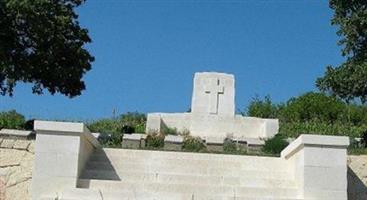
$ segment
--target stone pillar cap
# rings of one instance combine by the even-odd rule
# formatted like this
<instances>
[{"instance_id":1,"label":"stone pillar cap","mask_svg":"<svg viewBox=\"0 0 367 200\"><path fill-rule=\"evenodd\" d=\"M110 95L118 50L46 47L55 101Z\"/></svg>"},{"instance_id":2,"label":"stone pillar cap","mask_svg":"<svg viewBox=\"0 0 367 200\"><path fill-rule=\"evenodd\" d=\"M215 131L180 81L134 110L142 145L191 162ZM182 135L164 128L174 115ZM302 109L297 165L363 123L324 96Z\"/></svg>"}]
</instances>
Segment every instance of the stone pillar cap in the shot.
<instances>
[{"instance_id":1,"label":"stone pillar cap","mask_svg":"<svg viewBox=\"0 0 367 200\"><path fill-rule=\"evenodd\" d=\"M302 135L301 135L294 141L285 148L281 153L281 157L286 159L288 158L297 152L305 146L310 146L327 147L342 148L346 148L350 145L349 137L345 136L332 136L320 135L304 134Z\"/></svg>"}]
</instances>

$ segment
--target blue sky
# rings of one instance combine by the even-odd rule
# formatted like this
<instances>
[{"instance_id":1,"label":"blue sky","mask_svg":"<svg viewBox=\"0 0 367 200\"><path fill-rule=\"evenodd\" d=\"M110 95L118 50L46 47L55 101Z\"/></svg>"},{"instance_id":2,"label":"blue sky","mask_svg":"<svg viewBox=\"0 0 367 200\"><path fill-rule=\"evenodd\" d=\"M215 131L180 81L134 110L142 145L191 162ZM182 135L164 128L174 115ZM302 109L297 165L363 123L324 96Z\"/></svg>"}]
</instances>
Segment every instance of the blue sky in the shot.
<instances>
[{"instance_id":1,"label":"blue sky","mask_svg":"<svg viewBox=\"0 0 367 200\"><path fill-rule=\"evenodd\" d=\"M15 109L29 118L51 119L86 120L112 116L113 108L119 113L130 111L153 112L185 112L191 105L192 81L193 73L203 71L213 71L233 73L236 79L236 109L243 109L255 95L264 96L269 94L275 102L281 102L308 91L315 90L315 79L323 74L326 65L335 65L343 61L337 41L336 28L329 25L333 13L328 6L328 1L310 0L284 1L189 1L161 0L149 1L89 0L78 9L81 26L88 28L93 42L86 46L96 58L91 71L84 77L87 88L80 97L70 99L60 95L53 96L46 93L40 96L32 94L30 85L17 84L14 97L0 97L0 111Z\"/></svg>"}]
</instances>

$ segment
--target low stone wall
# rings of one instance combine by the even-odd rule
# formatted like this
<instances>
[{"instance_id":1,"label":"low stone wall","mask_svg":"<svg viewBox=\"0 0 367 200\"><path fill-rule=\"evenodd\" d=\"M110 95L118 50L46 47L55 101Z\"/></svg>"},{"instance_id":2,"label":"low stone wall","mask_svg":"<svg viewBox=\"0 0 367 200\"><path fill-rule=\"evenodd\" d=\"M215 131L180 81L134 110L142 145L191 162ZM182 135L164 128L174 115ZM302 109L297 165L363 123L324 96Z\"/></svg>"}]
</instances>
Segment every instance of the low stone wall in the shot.
<instances>
[{"instance_id":1,"label":"low stone wall","mask_svg":"<svg viewBox=\"0 0 367 200\"><path fill-rule=\"evenodd\" d=\"M0 136L0 200L26 200L31 199L30 185L31 183L33 163L34 163L34 139L32 139L25 137Z\"/></svg>"}]
</instances>

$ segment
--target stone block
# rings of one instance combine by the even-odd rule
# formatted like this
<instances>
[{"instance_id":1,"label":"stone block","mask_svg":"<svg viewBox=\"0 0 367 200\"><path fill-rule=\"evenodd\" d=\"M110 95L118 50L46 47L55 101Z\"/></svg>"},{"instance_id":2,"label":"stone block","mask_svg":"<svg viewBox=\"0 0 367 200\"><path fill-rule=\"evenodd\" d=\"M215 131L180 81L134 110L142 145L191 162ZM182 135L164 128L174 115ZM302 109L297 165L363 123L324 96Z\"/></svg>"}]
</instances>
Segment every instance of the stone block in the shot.
<instances>
[{"instance_id":1,"label":"stone block","mask_svg":"<svg viewBox=\"0 0 367 200\"><path fill-rule=\"evenodd\" d=\"M346 190L347 186L347 179L346 170L347 166L341 167L326 167L312 166L308 166L304 168L304 187L307 188L316 188L320 190L329 190L333 191L342 190Z\"/></svg>"},{"instance_id":2,"label":"stone block","mask_svg":"<svg viewBox=\"0 0 367 200\"><path fill-rule=\"evenodd\" d=\"M246 139L247 141L247 151L251 153L251 152L254 153L259 153L264 145L265 144L264 140L253 138L248 138Z\"/></svg>"},{"instance_id":3,"label":"stone block","mask_svg":"<svg viewBox=\"0 0 367 200\"><path fill-rule=\"evenodd\" d=\"M132 133L134 134L125 134L123 135L122 146L124 148L131 148L135 149L145 147L145 143L146 135L144 134Z\"/></svg>"},{"instance_id":4,"label":"stone block","mask_svg":"<svg viewBox=\"0 0 367 200\"><path fill-rule=\"evenodd\" d=\"M27 150L28 152L33 153L35 152L35 142L31 142L28 147Z\"/></svg>"},{"instance_id":5,"label":"stone block","mask_svg":"<svg viewBox=\"0 0 367 200\"><path fill-rule=\"evenodd\" d=\"M35 133L32 131L21 130L11 129L1 129L0 131L0 135L8 136L21 137L28 137Z\"/></svg>"},{"instance_id":6,"label":"stone block","mask_svg":"<svg viewBox=\"0 0 367 200\"><path fill-rule=\"evenodd\" d=\"M247 150L247 140L243 138L236 138L232 140L235 142L237 149L242 150Z\"/></svg>"},{"instance_id":7,"label":"stone block","mask_svg":"<svg viewBox=\"0 0 367 200\"><path fill-rule=\"evenodd\" d=\"M208 151L217 152L222 152L225 150L223 149L224 143L224 139L226 138L218 137L209 137L205 138L205 140L206 146Z\"/></svg>"},{"instance_id":8,"label":"stone block","mask_svg":"<svg viewBox=\"0 0 367 200\"><path fill-rule=\"evenodd\" d=\"M13 147L14 149L27 150L27 149L31 142L28 140L16 140L14 145Z\"/></svg>"},{"instance_id":9,"label":"stone block","mask_svg":"<svg viewBox=\"0 0 367 200\"><path fill-rule=\"evenodd\" d=\"M101 133L91 133L97 140L101 135Z\"/></svg>"},{"instance_id":10,"label":"stone block","mask_svg":"<svg viewBox=\"0 0 367 200\"><path fill-rule=\"evenodd\" d=\"M1 144L0 145L1 148L7 148L9 149L13 148L14 144L15 144L15 140L14 139L4 138Z\"/></svg>"},{"instance_id":11,"label":"stone block","mask_svg":"<svg viewBox=\"0 0 367 200\"><path fill-rule=\"evenodd\" d=\"M73 147L78 147L80 143L80 136L78 135L70 135L44 134L38 134L37 136L36 145L36 152L52 152L59 153L57 152L70 153L77 153L79 152L79 148L75 148ZM43 144L41 145L37 145L38 144Z\"/></svg>"},{"instance_id":12,"label":"stone block","mask_svg":"<svg viewBox=\"0 0 367 200\"><path fill-rule=\"evenodd\" d=\"M63 200L77 199L80 200L103 200L102 196L101 195L101 191L93 189L86 189L76 188L74 189L70 189L66 190L61 193L61 197L58 199Z\"/></svg>"},{"instance_id":13,"label":"stone block","mask_svg":"<svg viewBox=\"0 0 367 200\"><path fill-rule=\"evenodd\" d=\"M68 188L76 188L77 180L89 157L94 150L95 149L100 148L100 144L83 123L56 122L48 121L35 121L34 123L35 130L37 131L37 135L35 143L35 162L32 175L32 199L38 199L43 195L54 194Z\"/></svg>"},{"instance_id":14,"label":"stone block","mask_svg":"<svg viewBox=\"0 0 367 200\"><path fill-rule=\"evenodd\" d=\"M182 136L172 135L167 135L164 140L164 149L169 150L171 150L178 151L182 149L183 139L183 137Z\"/></svg>"},{"instance_id":15,"label":"stone block","mask_svg":"<svg viewBox=\"0 0 367 200\"><path fill-rule=\"evenodd\" d=\"M307 135L302 135L293 142L281 152L281 157L289 162L293 164L293 170L295 178L299 186L300 184L299 193L300 197L307 199L322 199L329 200L334 199L343 200L347 200L347 153L346 151L349 144L349 137L335 136Z\"/></svg>"},{"instance_id":16,"label":"stone block","mask_svg":"<svg viewBox=\"0 0 367 200\"><path fill-rule=\"evenodd\" d=\"M24 152L10 149L0 149L0 168L11 167L15 166L19 166L24 155Z\"/></svg>"}]
</instances>

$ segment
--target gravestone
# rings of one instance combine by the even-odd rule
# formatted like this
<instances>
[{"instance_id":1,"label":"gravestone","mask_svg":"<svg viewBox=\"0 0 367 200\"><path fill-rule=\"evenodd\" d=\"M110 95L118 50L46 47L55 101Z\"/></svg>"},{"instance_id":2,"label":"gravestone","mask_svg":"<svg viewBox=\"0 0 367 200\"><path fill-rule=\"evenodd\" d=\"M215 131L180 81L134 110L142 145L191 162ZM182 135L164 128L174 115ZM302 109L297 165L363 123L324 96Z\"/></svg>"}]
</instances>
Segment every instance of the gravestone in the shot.
<instances>
[{"instance_id":1,"label":"gravestone","mask_svg":"<svg viewBox=\"0 0 367 200\"><path fill-rule=\"evenodd\" d=\"M123 135L122 146L124 148L135 148L135 149L139 148L143 148L145 147L145 143L146 135L144 134L132 133L134 134L125 134Z\"/></svg>"},{"instance_id":2,"label":"gravestone","mask_svg":"<svg viewBox=\"0 0 367 200\"><path fill-rule=\"evenodd\" d=\"M191 113L148 113L147 120L146 133L159 131L166 127L175 128L180 132L189 131L192 136L199 136L203 138L214 137L224 138L228 135L231 135L235 138L268 138L274 136L278 131L278 119L266 119L251 117L246 117L235 114L235 75L215 72L201 72L194 75Z\"/></svg>"},{"instance_id":3,"label":"gravestone","mask_svg":"<svg viewBox=\"0 0 367 200\"><path fill-rule=\"evenodd\" d=\"M183 142L184 140L182 136L174 135L166 135L164 141L164 149L169 150L171 150L178 151L182 149Z\"/></svg>"}]
</instances>

